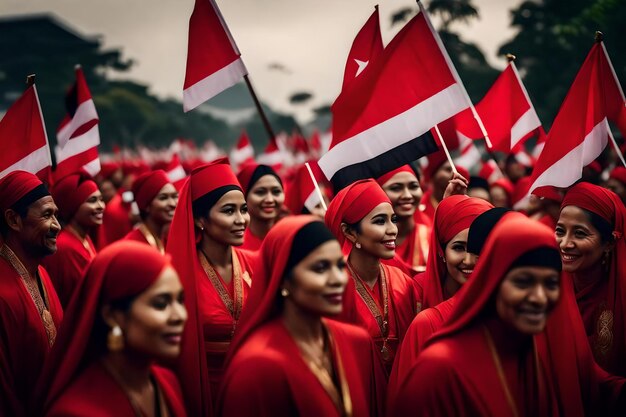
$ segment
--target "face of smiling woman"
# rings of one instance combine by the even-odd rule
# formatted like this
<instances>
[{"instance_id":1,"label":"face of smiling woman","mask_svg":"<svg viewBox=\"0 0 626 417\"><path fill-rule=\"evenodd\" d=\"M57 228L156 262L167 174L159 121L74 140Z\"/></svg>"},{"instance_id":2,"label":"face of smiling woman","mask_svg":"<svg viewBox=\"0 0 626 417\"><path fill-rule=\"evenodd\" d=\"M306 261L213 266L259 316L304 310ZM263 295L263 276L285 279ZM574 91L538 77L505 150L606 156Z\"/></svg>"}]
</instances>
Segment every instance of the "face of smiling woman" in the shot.
<instances>
[{"instance_id":1,"label":"face of smiling woman","mask_svg":"<svg viewBox=\"0 0 626 417\"><path fill-rule=\"evenodd\" d=\"M467 240L469 228L463 230L453 237L445 246L444 259L448 276L456 283L460 286L465 284L473 271L474 264L470 262L466 262L467 246Z\"/></svg>"},{"instance_id":2,"label":"face of smiling woman","mask_svg":"<svg viewBox=\"0 0 626 417\"><path fill-rule=\"evenodd\" d=\"M390 204L388 203L382 203L377 206L360 221L360 232L353 232L351 236L353 240L361 245L361 250L377 258L386 259L392 259L395 253L396 239L398 232L396 216Z\"/></svg>"}]
</instances>

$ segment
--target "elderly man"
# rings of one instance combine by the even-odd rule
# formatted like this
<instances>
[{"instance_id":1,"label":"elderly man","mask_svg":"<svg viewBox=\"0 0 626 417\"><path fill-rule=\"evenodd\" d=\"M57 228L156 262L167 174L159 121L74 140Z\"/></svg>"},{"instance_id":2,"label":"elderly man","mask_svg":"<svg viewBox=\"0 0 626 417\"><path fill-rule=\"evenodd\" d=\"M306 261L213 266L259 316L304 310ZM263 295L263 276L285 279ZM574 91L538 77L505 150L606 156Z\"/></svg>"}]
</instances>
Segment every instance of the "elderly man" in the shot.
<instances>
[{"instance_id":1,"label":"elderly man","mask_svg":"<svg viewBox=\"0 0 626 417\"><path fill-rule=\"evenodd\" d=\"M22 171L15 171L0 180L0 229L3 243L0 247L0 416L24 416L45 358L54 342L62 316L62 309L52 284L45 270L40 264L44 257L56 252L56 239L61 229L56 217L57 208L45 185L35 175Z\"/></svg>"}]
</instances>

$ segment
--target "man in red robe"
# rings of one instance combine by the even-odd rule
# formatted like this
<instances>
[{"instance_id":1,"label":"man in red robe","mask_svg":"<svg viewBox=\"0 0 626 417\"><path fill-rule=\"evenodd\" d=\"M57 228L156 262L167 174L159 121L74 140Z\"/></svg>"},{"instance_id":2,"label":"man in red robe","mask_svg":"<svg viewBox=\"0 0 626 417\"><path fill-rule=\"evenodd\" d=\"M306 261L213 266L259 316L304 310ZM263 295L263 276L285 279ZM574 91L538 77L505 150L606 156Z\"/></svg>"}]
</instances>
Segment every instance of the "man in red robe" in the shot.
<instances>
[{"instance_id":1,"label":"man in red robe","mask_svg":"<svg viewBox=\"0 0 626 417\"><path fill-rule=\"evenodd\" d=\"M0 247L0 416L25 416L28 403L46 357L55 340L57 330L62 318L62 309L52 284L44 268L40 266L42 259L56 251L56 239L60 231L60 226L56 218L57 208L47 189L35 175L22 171L15 171L0 180L0 227L3 243Z\"/></svg>"}]
</instances>

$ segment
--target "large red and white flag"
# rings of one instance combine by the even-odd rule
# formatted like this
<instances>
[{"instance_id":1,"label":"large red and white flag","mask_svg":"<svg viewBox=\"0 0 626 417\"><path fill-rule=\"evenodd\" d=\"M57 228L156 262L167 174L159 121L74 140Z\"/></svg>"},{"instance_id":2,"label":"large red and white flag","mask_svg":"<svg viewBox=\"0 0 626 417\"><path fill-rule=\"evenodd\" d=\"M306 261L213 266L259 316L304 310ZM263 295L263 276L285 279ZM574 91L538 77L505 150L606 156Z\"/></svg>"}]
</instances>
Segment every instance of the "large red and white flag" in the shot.
<instances>
[{"instance_id":1,"label":"large red and white flag","mask_svg":"<svg viewBox=\"0 0 626 417\"><path fill-rule=\"evenodd\" d=\"M537 134L541 127L541 123L515 65L512 60L499 76L483 98L475 107L492 144L492 150L508 153L519 148L525 140ZM471 114L463 112L463 121L457 121L457 127L465 136L475 139L479 139L483 136Z\"/></svg>"},{"instance_id":2,"label":"large red and white flag","mask_svg":"<svg viewBox=\"0 0 626 417\"><path fill-rule=\"evenodd\" d=\"M230 160L231 164L235 169L239 166L247 162L254 163L254 150L251 144L248 136L246 132L243 130L235 147L231 150L230 155Z\"/></svg>"},{"instance_id":3,"label":"large red and white flag","mask_svg":"<svg viewBox=\"0 0 626 417\"><path fill-rule=\"evenodd\" d=\"M11 172L21 170L35 174L43 181L50 183L51 158L47 135L36 88L33 83L8 110L0 122L0 179Z\"/></svg>"},{"instance_id":4,"label":"large red and white flag","mask_svg":"<svg viewBox=\"0 0 626 417\"><path fill-rule=\"evenodd\" d=\"M383 45L380 30L378 6L375 6L375 10L355 38L349 53L344 72L342 91L348 87L356 77L358 77L367 66L371 62L378 57L383 50Z\"/></svg>"},{"instance_id":5,"label":"large red and white flag","mask_svg":"<svg viewBox=\"0 0 626 417\"><path fill-rule=\"evenodd\" d=\"M241 59L241 55L217 5L214 0L196 0L194 9L190 18L187 63L183 92L183 103L184 111L188 112L241 80L243 76L247 74L247 70Z\"/></svg>"},{"instance_id":6,"label":"large red and white flag","mask_svg":"<svg viewBox=\"0 0 626 417\"><path fill-rule=\"evenodd\" d=\"M467 93L426 13L420 5L420 12L408 22L383 51L352 83L349 89L342 92L333 105L333 136L330 150L319 161L320 167L338 190L358 179L378 176L438 149L429 130L435 125L453 116L471 105Z\"/></svg>"},{"instance_id":7,"label":"large red and white flag","mask_svg":"<svg viewBox=\"0 0 626 417\"><path fill-rule=\"evenodd\" d=\"M57 131L58 144L55 148L56 163L55 176L59 178L83 170L94 177L101 169L98 151L100 140L98 126L99 119L81 67L77 66L75 70L76 82L71 86L66 95L65 102L67 112Z\"/></svg>"},{"instance_id":8,"label":"large red and white flag","mask_svg":"<svg viewBox=\"0 0 626 417\"><path fill-rule=\"evenodd\" d=\"M536 162L532 175L530 191L542 186L568 187L582 177L583 167L589 164L599 156L607 144L609 136L609 121L617 122L626 104L626 100L603 43L598 41L592 48L576 77L556 117L548 134L543 151Z\"/></svg>"}]
</instances>

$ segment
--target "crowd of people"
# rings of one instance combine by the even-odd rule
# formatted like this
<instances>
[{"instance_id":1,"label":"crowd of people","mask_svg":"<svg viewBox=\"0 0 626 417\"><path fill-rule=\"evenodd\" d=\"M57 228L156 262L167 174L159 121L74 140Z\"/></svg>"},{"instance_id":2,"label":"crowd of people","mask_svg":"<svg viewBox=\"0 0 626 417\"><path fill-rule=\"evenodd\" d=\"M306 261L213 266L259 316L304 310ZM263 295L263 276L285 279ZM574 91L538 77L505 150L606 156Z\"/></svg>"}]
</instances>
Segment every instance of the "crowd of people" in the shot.
<instances>
[{"instance_id":1,"label":"crowd of people","mask_svg":"<svg viewBox=\"0 0 626 417\"><path fill-rule=\"evenodd\" d=\"M378 178L358 180L333 194L331 185L322 181L316 194L306 167L288 170L251 163L235 171L225 158L190 167L186 181L173 184L163 170L114 162L106 163L96 179L81 172L57 179L49 187L28 171L13 171L0 180L0 416L411 416L626 416L626 206L626 168L608 169L604 180L592 171L570 189L543 188L528 196L530 183L513 158L502 165L502 178L482 178L452 165L439 153L430 156L426 167L405 165Z\"/></svg>"}]
</instances>

